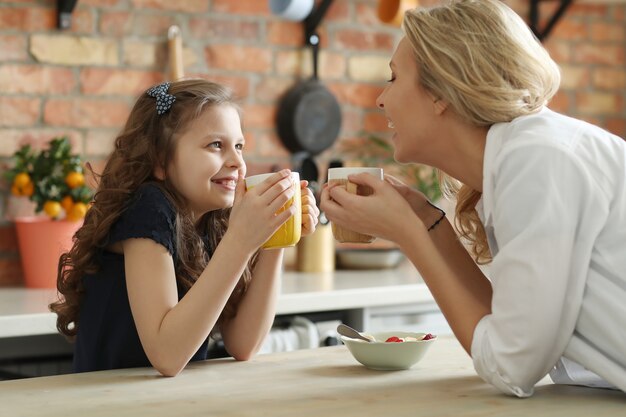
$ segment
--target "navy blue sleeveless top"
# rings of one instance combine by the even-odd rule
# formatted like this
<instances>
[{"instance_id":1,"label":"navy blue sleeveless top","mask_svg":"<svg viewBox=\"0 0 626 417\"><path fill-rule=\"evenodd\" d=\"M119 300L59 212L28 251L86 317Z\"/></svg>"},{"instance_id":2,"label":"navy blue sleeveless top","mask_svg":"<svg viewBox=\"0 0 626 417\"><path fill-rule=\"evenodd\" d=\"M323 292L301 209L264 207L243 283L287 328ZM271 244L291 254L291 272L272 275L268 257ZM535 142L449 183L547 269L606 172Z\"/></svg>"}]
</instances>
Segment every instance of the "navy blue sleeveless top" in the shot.
<instances>
[{"instance_id":1,"label":"navy blue sleeveless top","mask_svg":"<svg viewBox=\"0 0 626 417\"><path fill-rule=\"evenodd\" d=\"M130 308L127 291L123 255L103 250L98 257L99 270L94 274L86 275L83 279L85 293L80 306L79 323L74 352L74 371L80 372L133 367L147 367L151 366L141 344ZM140 187L132 198L127 208L110 230L108 245L131 238L148 238L164 246L176 260L175 235L175 213L174 208L161 189L153 184L145 184ZM191 361L207 359L208 339L192 357ZM183 295L179 289L179 301Z\"/></svg>"}]
</instances>

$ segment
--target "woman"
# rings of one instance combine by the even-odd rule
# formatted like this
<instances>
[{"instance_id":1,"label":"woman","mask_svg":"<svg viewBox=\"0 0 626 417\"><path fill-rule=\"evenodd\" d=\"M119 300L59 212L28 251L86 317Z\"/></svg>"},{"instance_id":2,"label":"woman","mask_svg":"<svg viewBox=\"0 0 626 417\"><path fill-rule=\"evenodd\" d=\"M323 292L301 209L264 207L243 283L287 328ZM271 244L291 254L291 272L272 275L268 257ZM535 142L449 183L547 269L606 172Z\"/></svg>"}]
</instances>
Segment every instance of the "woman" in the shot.
<instances>
[{"instance_id":1,"label":"woman","mask_svg":"<svg viewBox=\"0 0 626 417\"><path fill-rule=\"evenodd\" d=\"M405 34L391 60L392 77L377 102L388 118L397 161L429 164L444 172L444 181L456 197L456 227L469 246L471 258L445 217L420 194L390 176L384 182L365 175L351 177L351 181L373 187L373 196L352 196L339 187L325 188L320 205L330 220L345 227L396 242L420 272L460 343L471 355L480 376L504 392L523 397L532 395L534 385L549 372L556 382L626 389L626 232L626 142L597 127L556 113L545 106L558 89L560 78L558 68L521 19L498 0L460 0L439 7L407 11L403 24ZM490 263L487 278L475 263Z\"/></svg>"}]
</instances>

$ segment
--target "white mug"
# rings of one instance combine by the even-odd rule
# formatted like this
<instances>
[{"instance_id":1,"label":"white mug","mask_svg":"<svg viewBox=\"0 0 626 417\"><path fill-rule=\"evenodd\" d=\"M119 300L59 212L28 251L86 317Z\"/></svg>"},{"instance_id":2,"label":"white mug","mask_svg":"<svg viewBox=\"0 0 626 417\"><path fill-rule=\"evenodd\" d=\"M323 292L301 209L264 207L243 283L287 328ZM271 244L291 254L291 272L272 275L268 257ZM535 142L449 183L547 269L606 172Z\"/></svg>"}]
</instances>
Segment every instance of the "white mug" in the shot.
<instances>
[{"instance_id":1,"label":"white mug","mask_svg":"<svg viewBox=\"0 0 626 417\"><path fill-rule=\"evenodd\" d=\"M288 20L297 21L303 21L311 12L314 5L314 0L269 0L270 9L272 13Z\"/></svg>"}]
</instances>

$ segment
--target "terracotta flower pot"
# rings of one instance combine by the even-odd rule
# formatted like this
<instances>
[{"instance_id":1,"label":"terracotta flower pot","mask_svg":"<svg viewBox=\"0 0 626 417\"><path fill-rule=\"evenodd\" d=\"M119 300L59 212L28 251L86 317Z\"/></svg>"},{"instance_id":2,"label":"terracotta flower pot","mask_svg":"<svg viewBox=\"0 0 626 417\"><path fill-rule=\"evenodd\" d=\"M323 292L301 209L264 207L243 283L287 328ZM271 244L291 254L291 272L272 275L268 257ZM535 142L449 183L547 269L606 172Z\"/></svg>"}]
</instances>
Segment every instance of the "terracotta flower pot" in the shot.
<instances>
[{"instance_id":1,"label":"terracotta flower pot","mask_svg":"<svg viewBox=\"0 0 626 417\"><path fill-rule=\"evenodd\" d=\"M58 263L60 255L71 248L73 234L82 226L82 221L54 221L44 217L20 217L15 219L18 242L24 274L25 286L31 288L56 288Z\"/></svg>"}]
</instances>

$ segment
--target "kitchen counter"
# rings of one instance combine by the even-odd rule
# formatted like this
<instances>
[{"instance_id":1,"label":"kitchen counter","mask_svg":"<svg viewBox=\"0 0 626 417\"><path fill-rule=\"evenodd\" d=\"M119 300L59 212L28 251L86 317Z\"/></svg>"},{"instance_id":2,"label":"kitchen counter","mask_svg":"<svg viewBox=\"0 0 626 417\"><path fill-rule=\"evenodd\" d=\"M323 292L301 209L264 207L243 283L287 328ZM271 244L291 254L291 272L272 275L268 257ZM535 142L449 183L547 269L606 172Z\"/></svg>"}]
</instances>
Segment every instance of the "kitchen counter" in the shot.
<instances>
[{"instance_id":1,"label":"kitchen counter","mask_svg":"<svg viewBox=\"0 0 626 417\"><path fill-rule=\"evenodd\" d=\"M71 416L135 416L147 414L153 416L276 416L387 416L483 416L532 417L551 416L586 417L593 415L608 417L624 415L626 396L618 391L554 385L546 378L540 382L533 397L524 399L505 396L484 382L475 374L471 360L454 338L440 337L422 360L410 370L390 372L369 370L356 362L344 346L261 355L247 362L237 362L231 359L219 359L193 363L175 378L162 377L152 368L125 369L0 382L0 402L4 414L12 416Z\"/></svg>"},{"instance_id":2,"label":"kitchen counter","mask_svg":"<svg viewBox=\"0 0 626 417\"><path fill-rule=\"evenodd\" d=\"M340 270L329 273L304 273L289 271L283 272L282 287L277 306L277 315L298 314L310 312L357 309L402 305L434 304L432 296L416 270L409 262L405 262L395 269L354 271ZM56 298L56 290L48 289L0 288L0 338L53 334L56 333L55 322L56 316L47 309L48 304Z\"/></svg>"}]
</instances>

